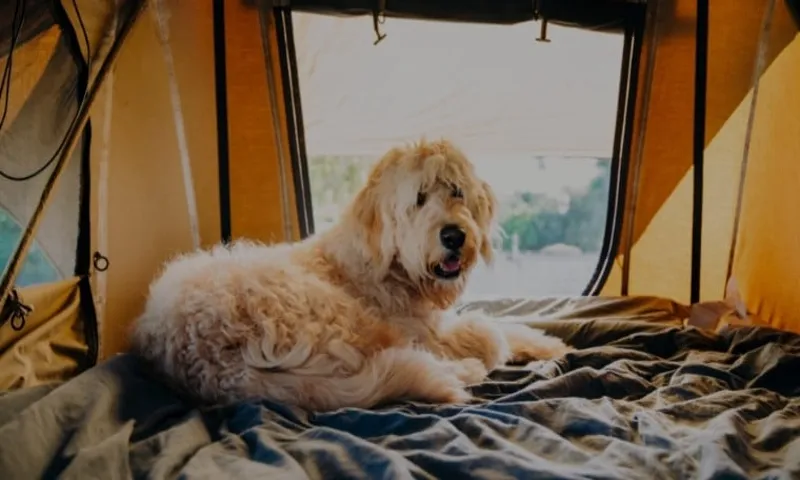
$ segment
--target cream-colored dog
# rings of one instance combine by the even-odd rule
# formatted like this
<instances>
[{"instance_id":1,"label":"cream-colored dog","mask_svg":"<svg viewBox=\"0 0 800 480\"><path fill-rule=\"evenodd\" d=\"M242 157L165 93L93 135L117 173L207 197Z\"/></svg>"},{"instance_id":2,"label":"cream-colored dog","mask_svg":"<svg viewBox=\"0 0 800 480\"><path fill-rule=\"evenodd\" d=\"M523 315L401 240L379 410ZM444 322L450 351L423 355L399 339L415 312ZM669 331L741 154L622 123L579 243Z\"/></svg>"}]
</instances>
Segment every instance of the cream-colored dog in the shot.
<instances>
[{"instance_id":1,"label":"cream-colored dog","mask_svg":"<svg viewBox=\"0 0 800 480\"><path fill-rule=\"evenodd\" d=\"M199 399L215 403L262 398L315 410L329 410L347 406L367 408L383 402L401 399L448 403L469 401L466 385L480 382L491 370L507 362L555 358L573 349L559 340L527 326L473 312L459 315L449 310L463 290L469 273L480 257L491 261L490 235L497 203L490 186L476 176L473 166L451 142L421 142L413 147L392 149L374 167L367 182L334 228L297 243L267 246L245 241L188 254L171 261L151 286L145 310L134 326L133 348Z\"/></svg>"}]
</instances>

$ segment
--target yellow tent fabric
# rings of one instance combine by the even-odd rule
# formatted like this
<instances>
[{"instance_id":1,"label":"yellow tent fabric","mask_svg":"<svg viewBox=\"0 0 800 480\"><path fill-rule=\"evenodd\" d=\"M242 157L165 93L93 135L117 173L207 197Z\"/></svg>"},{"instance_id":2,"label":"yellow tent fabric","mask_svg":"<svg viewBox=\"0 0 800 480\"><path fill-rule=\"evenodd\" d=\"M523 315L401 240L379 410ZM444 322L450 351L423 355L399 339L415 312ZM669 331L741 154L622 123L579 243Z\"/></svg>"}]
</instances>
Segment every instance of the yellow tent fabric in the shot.
<instances>
[{"instance_id":1,"label":"yellow tent fabric","mask_svg":"<svg viewBox=\"0 0 800 480\"><path fill-rule=\"evenodd\" d=\"M692 176L691 150L694 60L695 2L687 0L671 0L650 5L655 20L647 35L654 55L642 64L644 76L649 63L651 70L647 85L640 90L639 108L646 108L646 126L634 138L634 150L640 153L632 159L628 188L628 202L618 260L603 290L604 294L659 295L685 302L689 300ZM787 126L775 135L783 140L772 144L791 155L792 126L791 93L764 80L775 77L776 59L795 38L797 28L784 3L760 0L751 4L753 15L741 15L738 6L728 2L711 2L706 137L704 218L701 300L719 300L725 292L740 170L746 146L748 116L751 108L753 77L759 54L759 45L764 45L762 87L753 124L753 141L749 146L750 163L745 178L749 181L751 173L780 158L765 159L756 140L767 124ZM800 329L798 320L778 319L775 313L762 308L764 300L747 285L772 283L768 275L748 276L746 280L737 273L746 303L756 317L773 325ZM763 231L760 244L765 247L779 237L791 244L797 235L772 229ZM765 110L761 97L783 98L786 108ZM760 201L767 201L772 191L768 183L781 184L778 177L761 182ZM751 235L747 218L752 218L745 208L739 230L743 243ZM624 255L630 245L628 289L623 288ZM743 244L739 243L737 263L743 254ZM800 264L784 267L797 272ZM771 201L760 208L778 207ZM790 250L781 250L781 255L789 255ZM785 69L780 75L791 75ZM781 89L770 94L772 88Z\"/></svg>"},{"instance_id":2,"label":"yellow tent fabric","mask_svg":"<svg viewBox=\"0 0 800 480\"><path fill-rule=\"evenodd\" d=\"M90 366L89 360L95 357L97 352L91 351L96 333L87 317L86 305L82 303L79 283L87 279L74 278L54 283L35 285L21 289L19 295L32 310L25 320L24 328L16 330L6 324L0 333L0 391L4 391L68 379Z\"/></svg>"},{"instance_id":3,"label":"yellow tent fabric","mask_svg":"<svg viewBox=\"0 0 800 480\"><path fill-rule=\"evenodd\" d=\"M175 253L221 241L215 93L213 15L211 3L154 2L132 33L104 95L93 110L93 123L102 129L93 139L92 149L94 191L98 191L93 209L93 238L98 250L111 260L113 267L92 276L101 317L104 356L127 348L127 324L139 312L147 285L161 263ZM284 218L278 162L290 163L285 155L279 160L280 143L287 142L282 115L276 128L271 114L274 109L283 111L267 94L267 74L261 36L262 22L256 10L235 2L224 2L229 150L232 234L237 237L246 236L274 242L297 237L295 218ZM275 25L269 24L269 48L276 49ZM278 137L273 133L277 127L283 131ZM280 77L273 79L280 89ZM290 223L288 235L284 225Z\"/></svg>"},{"instance_id":4,"label":"yellow tent fabric","mask_svg":"<svg viewBox=\"0 0 800 480\"><path fill-rule=\"evenodd\" d=\"M800 166L796 160L800 149L800 119L796 113L800 110L800 38L796 34L792 41L778 56L762 78L754 120L748 172L746 178L738 245L735 255L733 268L734 275L741 281L743 296L750 310L763 320L780 329L800 331L800 276L800 233L795 206L800 204Z\"/></svg>"}]
</instances>

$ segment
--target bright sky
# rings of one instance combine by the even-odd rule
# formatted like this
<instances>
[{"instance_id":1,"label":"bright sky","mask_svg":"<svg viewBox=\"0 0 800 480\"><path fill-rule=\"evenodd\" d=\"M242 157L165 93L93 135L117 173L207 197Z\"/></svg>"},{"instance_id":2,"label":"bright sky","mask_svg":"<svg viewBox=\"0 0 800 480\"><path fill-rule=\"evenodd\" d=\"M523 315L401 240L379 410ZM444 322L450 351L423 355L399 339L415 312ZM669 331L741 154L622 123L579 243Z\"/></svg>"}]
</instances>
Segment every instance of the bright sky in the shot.
<instances>
[{"instance_id":1,"label":"bright sky","mask_svg":"<svg viewBox=\"0 0 800 480\"><path fill-rule=\"evenodd\" d=\"M585 188L597 175L598 169L593 159L575 159L556 161L546 161L544 169L540 169L537 161L530 157L520 156L512 156L488 159L480 156L472 158L479 175L492 185L498 195L505 195L520 191L527 191L547 194L554 196L561 194L566 188L575 189Z\"/></svg>"},{"instance_id":2,"label":"bright sky","mask_svg":"<svg viewBox=\"0 0 800 480\"><path fill-rule=\"evenodd\" d=\"M382 29L388 36L376 47L370 16L348 18L296 13L294 17L299 80L308 154L379 155L392 145L414 140L425 134L428 138L447 137L459 145L476 164L482 174L501 194L521 190L560 193L564 187L583 188L597 172L594 162L571 161L541 169L532 157L538 153L566 156L610 157L615 126L623 36L555 26L548 28L551 43L536 43L540 24L532 22L511 26L483 25L387 19Z\"/></svg>"}]
</instances>

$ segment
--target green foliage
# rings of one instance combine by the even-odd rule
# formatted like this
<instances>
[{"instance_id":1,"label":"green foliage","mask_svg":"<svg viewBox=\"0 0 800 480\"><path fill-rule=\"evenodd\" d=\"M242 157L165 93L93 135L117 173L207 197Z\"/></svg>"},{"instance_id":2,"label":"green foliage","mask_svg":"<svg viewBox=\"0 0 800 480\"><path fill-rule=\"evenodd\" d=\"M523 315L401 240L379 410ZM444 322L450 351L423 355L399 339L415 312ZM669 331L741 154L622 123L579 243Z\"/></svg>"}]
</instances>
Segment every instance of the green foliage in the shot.
<instances>
[{"instance_id":1,"label":"green foliage","mask_svg":"<svg viewBox=\"0 0 800 480\"><path fill-rule=\"evenodd\" d=\"M514 235L518 237L520 251L537 251L552 244L563 244L577 247L585 252L595 252L599 250L604 236L609 191L610 163L609 159L600 159L598 163L598 176L594 178L585 192L570 192L569 206L562 214L553 200L548 197L527 192L518 193L515 197L515 208L500 221L504 233L503 250L511 250Z\"/></svg>"},{"instance_id":2,"label":"green foliage","mask_svg":"<svg viewBox=\"0 0 800 480\"><path fill-rule=\"evenodd\" d=\"M56 281L60 279L59 273L38 245L34 243L29 250L21 271L16 280L16 285L23 286ZM4 268L13 253L22 234L22 227L4 210L0 209L0 269Z\"/></svg>"},{"instance_id":3,"label":"green foliage","mask_svg":"<svg viewBox=\"0 0 800 480\"><path fill-rule=\"evenodd\" d=\"M331 203L337 205L343 205L350 201L361 186L369 167L373 161L372 157L324 155L311 157L309 161L309 179L311 187L311 194L316 206Z\"/></svg>"},{"instance_id":4,"label":"green foliage","mask_svg":"<svg viewBox=\"0 0 800 480\"><path fill-rule=\"evenodd\" d=\"M585 252L595 252L599 250L604 236L609 191L610 159L597 159L598 173L585 191L569 193L569 206L564 210L555 199L546 195L530 192L519 192L511 198L501 202L499 209L501 216L500 223L505 235L502 248L511 251L514 235L518 238L520 251L537 251L552 244L563 244L575 246ZM334 221L362 185L371 164L375 161L374 157L321 155L309 158L309 176L314 209L315 223L319 226Z\"/></svg>"}]
</instances>

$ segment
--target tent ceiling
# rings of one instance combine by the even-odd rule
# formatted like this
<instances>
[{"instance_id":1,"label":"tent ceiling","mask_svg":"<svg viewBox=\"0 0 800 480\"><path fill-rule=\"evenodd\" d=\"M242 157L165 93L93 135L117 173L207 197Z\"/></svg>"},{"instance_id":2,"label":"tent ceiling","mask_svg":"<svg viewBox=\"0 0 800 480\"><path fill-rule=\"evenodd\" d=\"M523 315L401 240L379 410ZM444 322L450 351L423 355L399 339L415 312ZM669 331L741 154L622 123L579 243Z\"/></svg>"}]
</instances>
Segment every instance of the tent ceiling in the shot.
<instances>
[{"instance_id":1,"label":"tent ceiling","mask_svg":"<svg viewBox=\"0 0 800 480\"><path fill-rule=\"evenodd\" d=\"M25 20L22 24L17 41L17 48L49 28L54 24L54 19L51 14L52 2L48 0L21 0L25 7ZM13 22L15 21L14 14L20 4L20 0L5 0L0 3L0 58L4 57L8 54L12 42Z\"/></svg>"},{"instance_id":2,"label":"tent ceiling","mask_svg":"<svg viewBox=\"0 0 800 480\"><path fill-rule=\"evenodd\" d=\"M636 4L643 4L645 0L443 0L332 0L285 0L272 2L277 5L287 6L296 11L340 15L370 15L379 10L387 17L502 24L511 24L544 18L553 23L591 29L610 30L619 30L630 7ZM247 3L257 3L251 0Z\"/></svg>"},{"instance_id":3,"label":"tent ceiling","mask_svg":"<svg viewBox=\"0 0 800 480\"><path fill-rule=\"evenodd\" d=\"M788 9L792 17L797 25L800 26L800 0L785 0L787 5L787 9Z\"/></svg>"}]
</instances>

